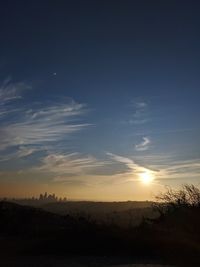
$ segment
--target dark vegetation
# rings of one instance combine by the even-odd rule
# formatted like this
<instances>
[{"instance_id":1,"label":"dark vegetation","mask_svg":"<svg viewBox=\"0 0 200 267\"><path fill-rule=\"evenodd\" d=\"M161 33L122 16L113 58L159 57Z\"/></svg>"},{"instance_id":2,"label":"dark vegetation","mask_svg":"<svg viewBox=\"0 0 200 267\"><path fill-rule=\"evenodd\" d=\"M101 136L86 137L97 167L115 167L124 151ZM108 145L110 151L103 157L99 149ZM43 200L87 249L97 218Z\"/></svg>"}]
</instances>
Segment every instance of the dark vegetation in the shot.
<instances>
[{"instance_id":1,"label":"dark vegetation","mask_svg":"<svg viewBox=\"0 0 200 267\"><path fill-rule=\"evenodd\" d=\"M132 201L122 202L98 202L82 201L72 202L68 202L58 203L49 203L41 206L41 208L47 211L62 215L68 214L74 217L83 217L96 222L98 224L106 224L106 225L110 224L125 228L134 226L139 225L142 221L144 217L155 218L158 214L158 212L152 209L152 202L145 201L143 202Z\"/></svg>"},{"instance_id":2,"label":"dark vegetation","mask_svg":"<svg viewBox=\"0 0 200 267\"><path fill-rule=\"evenodd\" d=\"M1 245L0 249L1 257L11 257L22 255L30 256L43 255L54 255L55 257L77 255L75 256L87 255L121 257L127 258L131 257L133 262L145 262L154 261L168 263L172 263L178 266L200 266L200 190L192 185L185 185L182 189L177 191L169 189L163 194L158 197L152 208L157 216L143 217L139 225L135 225L129 222L126 226L118 224L113 220L106 221L93 218L86 213L66 214L65 212L58 214L39 208L29 207L3 201L0 204L0 231ZM132 220L134 220L133 212L137 213L137 209L131 209L126 211L128 213L132 212ZM125 210L118 210L117 212L125 213Z\"/></svg>"},{"instance_id":3,"label":"dark vegetation","mask_svg":"<svg viewBox=\"0 0 200 267\"><path fill-rule=\"evenodd\" d=\"M95 222L98 224L112 224L125 228L139 225L142 221L143 217L154 218L158 216L158 212L153 209L152 206L153 203L149 201L137 201L115 202L109 202L75 201L58 201L52 202L46 201L42 201L39 199L29 199L17 199L8 200L18 204L31 206L34 207L38 207L42 209L56 214L65 215L69 215L76 218L81 217L87 218L87 220Z\"/></svg>"}]
</instances>

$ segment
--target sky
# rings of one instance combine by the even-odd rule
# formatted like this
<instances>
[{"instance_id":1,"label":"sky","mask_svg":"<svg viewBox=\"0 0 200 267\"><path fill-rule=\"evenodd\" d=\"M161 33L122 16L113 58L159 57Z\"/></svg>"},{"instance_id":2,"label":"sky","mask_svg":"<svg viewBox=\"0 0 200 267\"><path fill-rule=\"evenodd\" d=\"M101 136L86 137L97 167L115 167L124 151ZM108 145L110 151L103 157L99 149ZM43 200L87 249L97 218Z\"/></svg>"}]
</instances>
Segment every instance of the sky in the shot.
<instances>
[{"instance_id":1,"label":"sky","mask_svg":"<svg viewBox=\"0 0 200 267\"><path fill-rule=\"evenodd\" d=\"M200 185L200 126L199 122L200 112L200 31L200 2L191 0L145 1L118 0L84 1L42 1L1 1L0 30L0 197L25 197L36 196L46 191L69 199L110 201L141 200L151 199L168 186L176 188L185 183Z\"/></svg>"}]
</instances>

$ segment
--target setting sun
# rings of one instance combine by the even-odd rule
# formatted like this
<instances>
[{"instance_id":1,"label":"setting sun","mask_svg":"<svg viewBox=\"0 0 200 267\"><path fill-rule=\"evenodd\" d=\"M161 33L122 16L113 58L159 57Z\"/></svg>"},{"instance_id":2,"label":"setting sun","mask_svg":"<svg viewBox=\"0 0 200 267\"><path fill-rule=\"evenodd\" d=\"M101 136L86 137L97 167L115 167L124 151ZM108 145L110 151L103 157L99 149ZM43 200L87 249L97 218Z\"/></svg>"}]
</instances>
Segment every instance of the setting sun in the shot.
<instances>
[{"instance_id":1,"label":"setting sun","mask_svg":"<svg viewBox=\"0 0 200 267\"><path fill-rule=\"evenodd\" d=\"M154 179L154 175L149 171L145 171L145 172L140 173L140 179L143 183L147 185L151 183Z\"/></svg>"}]
</instances>

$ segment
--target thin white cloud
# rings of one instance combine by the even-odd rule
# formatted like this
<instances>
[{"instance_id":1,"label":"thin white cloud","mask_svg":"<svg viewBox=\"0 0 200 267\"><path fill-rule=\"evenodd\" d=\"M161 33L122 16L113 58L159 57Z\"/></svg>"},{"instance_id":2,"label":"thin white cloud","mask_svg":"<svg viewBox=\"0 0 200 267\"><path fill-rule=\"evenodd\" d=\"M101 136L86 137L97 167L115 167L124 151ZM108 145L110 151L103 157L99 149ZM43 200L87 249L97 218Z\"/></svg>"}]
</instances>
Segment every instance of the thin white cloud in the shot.
<instances>
[{"instance_id":1,"label":"thin white cloud","mask_svg":"<svg viewBox=\"0 0 200 267\"><path fill-rule=\"evenodd\" d=\"M43 158L39 167L34 168L35 171L50 173L55 175L55 177L59 177L60 180L69 179L69 177L80 175L90 175L91 171L96 171L94 170L98 167L102 167L107 164L106 162L98 160L94 157L89 155L84 156L79 153L75 152L76 153L66 154L52 153Z\"/></svg>"},{"instance_id":2,"label":"thin white cloud","mask_svg":"<svg viewBox=\"0 0 200 267\"><path fill-rule=\"evenodd\" d=\"M169 155L170 154L157 154L155 155L151 155L140 157L142 156L138 157L137 158L139 162L143 162L144 165L153 170L154 170L158 171L156 175L158 180L162 183L169 181L174 179L183 180L183 184L186 178L188 183L191 179L195 179L198 181L200 177L200 160L199 158L195 159L177 160L177 155L173 154Z\"/></svg>"},{"instance_id":3,"label":"thin white cloud","mask_svg":"<svg viewBox=\"0 0 200 267\"><path fill-rule=\"evenodd\" d=\"M31 113L24 113L26 114L20 112L19 117L19 121L11 122L4 126L0 130L2 138L0 147L2 148L15 145L27 145L42 144L48 142L54 142L66 137L67 135L80 130L89 124L72 123L72 117L80 115L84 112L80 105L75 103L69 104L65 104L61 104L55 105L49 108L45 108L40 111L35 112Z\"/></svg>"},{"instance_id":4,"label":"thin white cloud","mask_svg":"<svg viewBox=\"0 0 200 267\"><path fill-rule=\"evenodd\" d=\"M18 151L16 156L17 158L21 158L26 157L31 155L37 151L39 151L39 149L35 148L33 148L21 146Z\"/></svg>"},{"instance_id":5,"label":"thin white cloud","mask_svg":"<svg viewBox=\"0 0 200 267\"><path fill-rule=\"evenodd\" d=\"M143 101L139 102L134 102L134 106L139 109L143 109L147 107L147 103L145 102L141 102Z\"/></svg>"},{"instance_id":6,"label":"thin white cloud","mask_svg":"<svg viewBox=\"0 0 200 267\"><path fill-rule=\"evenodd\" d=\"M0 162L12 160L14 160L27 157L35 153L36 152L41 151L41 149L39 148L29 147L23 146L21 146L14 152L6 154L8 155L0 156Z\"/></svg>"},{"instance_id":7,"label":"thin white cloud","mask_svg":"<svg viewBox=\"0 0 200 267\"><path fill-rule=\"evenodd\" d=\"M132 116L132 117L129 122L131 123L129 124L143 124L147 122L148 120L147 112L148 108L148 104L146 102L142 101L134 101L133 100L132 105L134 109L134 112Z\"/></svg>"},{"instance_id":8,"label":"thin white cloud","mask_svg":"<svg viewBox=\"0 0 200 267\"><path fill-rule=\"evenodd\" d=\"M148 137L144 137L141 139L143 139L141 143L140 141L140 143L135 145L135 150L138 151L145 151L149 149L149 146L151 143L150 139Z\"/></svg>"},{"instance_id":9,"label":"thin white cloud","mask_svg":"<svg viewBox=\"0 0 200 267\"><path fill-rule=\"evenodd\" d=\"M13 102L17 100L22 98L21 93L21 92L30 88L31 87L22 82L16 83L12 83L8 77L0 86L0 119L4 119L4 117L11 114L19 111L19 108L17 108L11 105Z\"/></svg>"},{"instance_id":10,"label":"thin white cloud","mask_svg":"<svg viewBox=\"0 0 200 267\"><path fill-rule=\"evenodd\" d=\"M154 173L155 171L149 168L147 168L137 163L131 159L129 158L120 156L115 154L109 153L106 154L112 158L110 159L114 159L113 160L118 162L123 163L127 166L128 170L127 173L131 174L132 176L133 174L137 176L139 174L145 172L150 172Z\"/></svg>"},{"instance_id":11,"label":"thin white cloud","mask_svg":"<svg viewBox=\"0 0 200 267\"><path fill-rule=\"evenodd\" d=\"M160 155L153 156L153 155L147 158L148 164L140 157L136 157L137 163L133 160L129 158L116 155L111 153L107 153L112 159L118 162L125 164L128 168L128 170L122 174L116 175L114 176L122 179L134 181L138 181L138 175L145 172L152 173L155 178L155 182L161 185L165 185L169 183L174 180L178 180L184 183L187 179L187 184L190 180L194 181L198 181L200 177L200 159L194 159L178 161L168 155L164 156L164 155L158 156Z\"/></svg>"},{"instance_id":12,"label":"thin white cloud","mask_svg":"<svg viewBox=\"0 0 200 267\"><path fill-rule=\"evenodd\" d=\"M109 156L109 160L100 160L90 155L84 155L77 153L65 154L55 153L51 153L42 159L40 165L31 169L31 172L50 176L53 181L59 183L69 183L72 185L88 185L93 186L98 185L113 184L120 184L132 182L140 180L140 174L146 172L151 173L155 172L151 170L136 163L131 159L110 153L107 153L107 156ZM101 174L97 173L97 168L104 168L109 165L110 166L115 166L117 162L123 165L119 173L112 172L106 175L102 173ZM126 168L123 167L124 164Z\"/></svg>"},{"instance_id":13,"label":"thin white cloud","mask_svg":"<svg viewBox=\"0 0 200 267\"><path fill-rule=\"evenodd\" d=\"M112 158L114 160L118 162L120 162L125 164L129 166L130 166L131 169L134 164L135 164L134 161L128 158L117 155L109 152L105 153Z\"/></svg>"},{"instance_id":14,"label":"thin white cloud","mask_svg":"<svg viewBox=\"0 0 200 267\"><path fill-rule=\"evenodd\" d=\"M188 181L192 178L195 178L199 179L200 175L200 159L190 159L192 160L188 160L176 161L168 163L168 165L162 168L162 172L160 174L160 178L163 179L187 179Z\"/></svg>"},{"instance_id":15,"label":"thin white cloud","mask_svg":"<svg viewBox=\"0 0 200 267\"><path fill-rule=\"evenodd\" d=\"M6 102L17 99L21 98L20 94L20 90L21 91L27 87L24 83L11 83L9 79L3 82L0 87L0 105L4 105Z\"/></svg>"},{"instance_id":16,"label":"thin white cloud","mask_svg":"<svg viewBox=\"0 0 200 267\"><path fill-rule=\"evenodd\" d=\"M2 104L0 107L1 122L0 133L1 138L0 143L0 149L2 150L13 146L44 145L47 143L56 142L65 138L70 134L81 130L89 125L85 123L79 123L78 120L82 115L86 113L86 109L85 105L76 102L72 100L68 100L56 103L46 104L45 103L39 104L33 104L29 109L21 103L20 109L16 108L14 100L21 97L17 92L17 85L11 87L7 85L0 91L0 99ZM7 101L11 102L13 104L6 105Z\"/></svg>"}]
</instances>

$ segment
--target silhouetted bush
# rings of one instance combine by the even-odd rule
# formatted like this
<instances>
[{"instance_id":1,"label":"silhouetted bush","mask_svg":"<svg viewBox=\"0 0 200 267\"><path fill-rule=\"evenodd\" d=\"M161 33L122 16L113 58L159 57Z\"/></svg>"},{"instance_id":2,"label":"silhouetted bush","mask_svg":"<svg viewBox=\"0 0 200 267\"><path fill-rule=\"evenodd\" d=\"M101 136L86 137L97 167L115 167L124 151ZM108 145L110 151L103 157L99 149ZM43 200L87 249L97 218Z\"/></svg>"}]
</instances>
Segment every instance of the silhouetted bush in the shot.
<instances>
[{"instance_id":1,"label":"silhouetted bush","mask_svg":"<svg viewBox=\"0 0 200 267\"><path fill-rule=\"evenodd\" d=\"M157 202L153 204L155 210L159 212L160 216L163 217L164 215L174 211L178 209L187 208L200 208L200 189L191 184L192 185L186 184L184 185L183 185L181 189L176 190L169 187L165 192L157 196L156 197Z\"/></svg>"}]
</instances>

